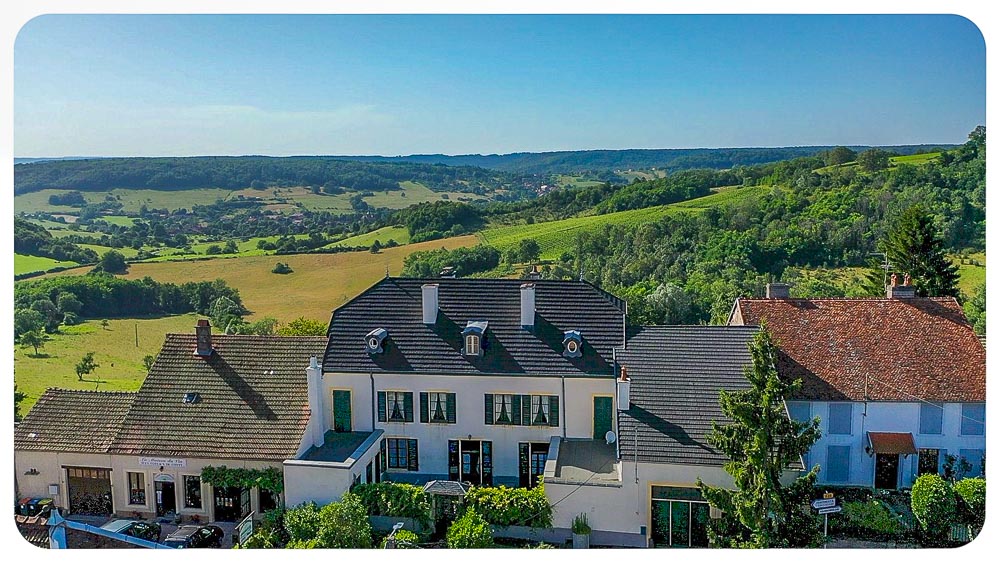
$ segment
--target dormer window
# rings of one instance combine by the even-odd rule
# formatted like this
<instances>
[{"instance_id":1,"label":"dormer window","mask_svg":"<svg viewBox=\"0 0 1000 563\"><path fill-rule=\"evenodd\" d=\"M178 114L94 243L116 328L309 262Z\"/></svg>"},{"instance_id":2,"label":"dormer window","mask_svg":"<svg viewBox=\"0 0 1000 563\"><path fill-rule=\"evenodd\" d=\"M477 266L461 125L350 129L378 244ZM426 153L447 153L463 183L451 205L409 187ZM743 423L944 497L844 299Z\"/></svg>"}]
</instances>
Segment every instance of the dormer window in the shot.
<instances>
[{"instance_id":1,"label":"dormer window","mask_svg":"<svg viewBox=\"0 0 1000 563\"><path fill-rule=\"evenodd\" d=\"M467 356L475 356L480 357L482 356L484 341L488 327L488 321L468 321L466 327L462 332L464 344L463 349L463 354Z\"/></svg>"},{"instance_id":2,"label":"dormer window","mask_svg":"<svg viewBox=\"0 0 1000 563\"><path fill-rule=\"evenodd\" d=\"M384 350L383 343L389 333L383 328L378 328L373 330L366 335L365 347L367 352L372 355L377 354L381 354Z\"/></svg>"},{"instance_id":3,"label":"dormer window","mask_svg":"<svg viewBox=\"0 0 1000 563\"><path fill-rule=\"evenodd\" d=\"M564 346L563 356L569 358L578 358L582 356L582 336L580 332L576 330L564 331L563 347Z\"/></svg>"}]
</instances>

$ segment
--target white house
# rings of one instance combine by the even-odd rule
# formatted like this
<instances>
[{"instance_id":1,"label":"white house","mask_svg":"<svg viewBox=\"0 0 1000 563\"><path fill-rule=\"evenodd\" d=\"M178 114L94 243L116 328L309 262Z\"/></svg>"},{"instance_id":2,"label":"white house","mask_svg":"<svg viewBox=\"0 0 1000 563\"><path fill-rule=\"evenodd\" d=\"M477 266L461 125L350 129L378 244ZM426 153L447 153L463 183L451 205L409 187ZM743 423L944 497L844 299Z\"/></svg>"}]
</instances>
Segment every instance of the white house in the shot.
<instances>
[{"instance_id":1,"label":"white house","mask_svg":"<svg viewBox=\"0 0 1000 563\"><path fill-rule=\"evenodd\" d=\"M891 489L910 487L919 474L942 471L947 454L969 463L968 475L980 475L985 456L985 350L954 298L916 298L912 286L889 287L886 298L846 299L789 299L786 284L772 284L765 299L737 299L730 318L730 325L766 323L780 348L778 370L783 377L803 379L802 388L788 405L791 416L801 420L820 417L822 436L807 455L806 466L820 465L819 483L835 485L854 485Z\"/></svg>"}]
</instances>

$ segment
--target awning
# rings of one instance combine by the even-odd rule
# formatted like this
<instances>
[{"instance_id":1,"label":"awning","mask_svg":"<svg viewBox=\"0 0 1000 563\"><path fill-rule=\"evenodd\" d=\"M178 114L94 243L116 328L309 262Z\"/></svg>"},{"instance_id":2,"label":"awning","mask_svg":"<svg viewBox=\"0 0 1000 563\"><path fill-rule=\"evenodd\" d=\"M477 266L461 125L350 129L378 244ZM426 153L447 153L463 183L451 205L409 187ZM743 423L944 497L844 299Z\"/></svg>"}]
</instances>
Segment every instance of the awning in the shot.
<instances>
[{"instance_id":1,"label":"awning","mask_svg":"<svg viewBox=\"0 0 1000 563\"><path fill-rule=\"evenodd\" d=\"M917 453L912 433L906 432L868 432L868 437L872 452L879 454L901 454L908 455Z\"/></svg>"}]
</instances>

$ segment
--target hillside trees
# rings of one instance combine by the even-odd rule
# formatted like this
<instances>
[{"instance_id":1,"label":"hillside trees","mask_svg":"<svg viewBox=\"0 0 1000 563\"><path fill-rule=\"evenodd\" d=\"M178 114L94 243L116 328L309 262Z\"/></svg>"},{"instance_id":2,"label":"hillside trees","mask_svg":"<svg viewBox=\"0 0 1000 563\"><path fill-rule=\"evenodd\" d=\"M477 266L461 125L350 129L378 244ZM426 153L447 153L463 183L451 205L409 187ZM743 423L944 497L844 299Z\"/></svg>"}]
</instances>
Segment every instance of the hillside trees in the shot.
<instances>
[{"instance_id":1,"label":"hillside trees","mask_svg":"<svg viewBox=\"0 0 1000 563\"><path fill-rule=\"evenodd\" d=\"M881 149L873 148L862 152L857 155L857 161L859 166L866 172L875 172L889 168L891 153Z\"/></svg>"},{"instance_id":2,"label":"hillside trees","mask_svg":"<svg viewBox=\"0 0 1000 563\"><path fill-rule=\"evenodd\" d=\"M90 249L81 248L70 242L54 238L45 228L15 216L14 221L14 253L45 257L57 260L72 261L85 264L95 262L99 259L97 253Z\"/></svg>"},{"instance_id":3,"label":"hillside trees","mask_svg":"<svg viewBox=\"0 0 1000 563\"><path fill-rule=\"evenodd\" d=\"M838 146L828 151L823 155L825 164L829 166L839 165L854 161L857 156L856 152L846 147Z\"/></svg>"},{"instance_id":4,"label":"hillside trees","mask_svg":"<svg viewBox=\"0 0 1000 563\"><path fill-rule=\"evenodd\" d=\"M411 242L418 242L446 237L471 232L479 228L484 223L481 211L477 208L462 202L438 201L421 203L399 211L393 217L393 222L405 225L411 235Z\"/></svg>"},{"instance_id":5,"label":"hillside trees","mask_svg":"<svg viewBox=\"0 0 1000 563\"><path fill-rule=\"evenodd\" d=\"M931 217L922 206L914 205L905 210L896 220L882 246L891 264L900 272L910 274L919 296L959 296L958 286L958 267L952 263L946 255L944 245Z\"/></svg>"}]
</instances>

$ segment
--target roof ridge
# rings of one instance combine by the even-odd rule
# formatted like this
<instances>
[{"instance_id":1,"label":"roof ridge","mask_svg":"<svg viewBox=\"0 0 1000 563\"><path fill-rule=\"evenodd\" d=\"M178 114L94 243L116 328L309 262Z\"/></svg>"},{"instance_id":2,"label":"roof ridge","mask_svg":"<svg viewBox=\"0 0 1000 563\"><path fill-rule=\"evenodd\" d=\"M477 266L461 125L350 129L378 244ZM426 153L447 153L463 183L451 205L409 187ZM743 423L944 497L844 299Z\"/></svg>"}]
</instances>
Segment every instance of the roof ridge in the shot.
<instances>
[{"instance_id":1,"label":"roof ridge","mask_svg":"<svg viewBox=\"0 0 1000 563\"><path fill-rule=\"evenodd\" d=\"M74 389L59 387L47 387L43 393L43 394L51 392L70 392L77 393L100 394L137 394L139 391L113 390L85 389Z\"/></svg>"}]
</instances>

